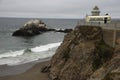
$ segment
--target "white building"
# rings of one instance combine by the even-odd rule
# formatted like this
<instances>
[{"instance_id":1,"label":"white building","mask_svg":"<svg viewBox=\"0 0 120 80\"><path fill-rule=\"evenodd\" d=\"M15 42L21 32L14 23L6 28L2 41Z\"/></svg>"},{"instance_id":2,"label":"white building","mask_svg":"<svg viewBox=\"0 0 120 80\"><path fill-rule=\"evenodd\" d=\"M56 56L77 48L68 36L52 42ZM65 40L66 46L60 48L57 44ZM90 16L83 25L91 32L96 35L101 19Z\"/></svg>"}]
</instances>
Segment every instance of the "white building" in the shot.
<instances>
[{"instance_id":1,"label":"white building","mask_svg":"<svg viewBox=\"0 0 120 80\"><path fill-rule=\"evenodd\" d=\"M85 19L87 23L88 22L92 22L103 23L107 23L111 22L111 18L108 14L102 15L104 16L100 15L100 11L98 7L96 5L91 12L92 15L87 15Z\"/></svg>"}]
</instances>

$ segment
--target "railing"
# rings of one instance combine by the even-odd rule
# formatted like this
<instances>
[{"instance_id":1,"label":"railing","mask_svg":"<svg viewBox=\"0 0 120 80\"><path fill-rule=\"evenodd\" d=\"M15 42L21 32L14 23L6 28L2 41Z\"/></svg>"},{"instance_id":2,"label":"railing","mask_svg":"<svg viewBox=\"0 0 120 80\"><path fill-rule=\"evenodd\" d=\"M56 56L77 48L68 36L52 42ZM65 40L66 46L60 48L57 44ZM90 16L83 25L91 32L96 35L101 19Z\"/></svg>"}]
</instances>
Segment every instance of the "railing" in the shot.
<instances>
[{"instance_id":1,"label":"railing","mask_svg":"<svg viewBox=\"0 0 120 80\"><path fill-rule=\"evenodd\" d=\"M114 22L103 24L105 23L100 23L90 22L86 22L80 21L79 20L78 25L84 25L95 26L99 26L103 28L104 29L111 29L120 30L120 22Z\"/></svg>"}]
</instances>

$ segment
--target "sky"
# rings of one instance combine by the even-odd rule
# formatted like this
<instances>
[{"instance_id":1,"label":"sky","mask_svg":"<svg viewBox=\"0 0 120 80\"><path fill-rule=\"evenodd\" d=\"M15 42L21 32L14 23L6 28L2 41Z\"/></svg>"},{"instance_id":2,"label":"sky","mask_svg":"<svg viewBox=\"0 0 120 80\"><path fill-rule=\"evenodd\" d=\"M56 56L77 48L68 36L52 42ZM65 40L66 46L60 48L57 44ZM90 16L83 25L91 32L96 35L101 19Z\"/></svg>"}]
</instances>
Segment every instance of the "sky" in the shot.
<instances>
[{"instance_id":1,"label":"sky","mask_svg":"<svg viewBox=\"0 0 120 80\"><path fill-rule=\"evenodd\" d=\"M94 6L96 5L100 8L101 14L102 15L106 15L104 14L109 13L110 16L114 18L120 18L120 0L0 0L0 17L23 17L32 18L30 17L39 18L83 18L87 15L85 14L91 15L91 11Z\"/></svg>"}]
</instances>

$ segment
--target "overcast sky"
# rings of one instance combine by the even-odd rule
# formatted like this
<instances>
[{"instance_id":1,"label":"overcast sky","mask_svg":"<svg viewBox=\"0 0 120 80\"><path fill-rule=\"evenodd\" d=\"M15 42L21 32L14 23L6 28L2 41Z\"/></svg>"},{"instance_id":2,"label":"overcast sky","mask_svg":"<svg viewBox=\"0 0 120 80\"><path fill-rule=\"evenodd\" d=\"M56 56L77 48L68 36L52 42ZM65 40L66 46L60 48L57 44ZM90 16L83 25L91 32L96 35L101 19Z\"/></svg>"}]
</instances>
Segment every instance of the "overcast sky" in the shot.
<instances>
[{"instance_id":1,"label":"overcast sky","mask_svg":"<svg viewBox=\"0 0 120 80\"><path fill-rule=\"evenodd\" d=\"M86 14L92 14L90 13L92 9L96 4L100 9L101 11L101 15L104 15L106 13L110 13L108 14L115 18L120 18L120 0L0 0L0 17L28 17L45 18L84 18Z\"/></svg>"}]
</instances>

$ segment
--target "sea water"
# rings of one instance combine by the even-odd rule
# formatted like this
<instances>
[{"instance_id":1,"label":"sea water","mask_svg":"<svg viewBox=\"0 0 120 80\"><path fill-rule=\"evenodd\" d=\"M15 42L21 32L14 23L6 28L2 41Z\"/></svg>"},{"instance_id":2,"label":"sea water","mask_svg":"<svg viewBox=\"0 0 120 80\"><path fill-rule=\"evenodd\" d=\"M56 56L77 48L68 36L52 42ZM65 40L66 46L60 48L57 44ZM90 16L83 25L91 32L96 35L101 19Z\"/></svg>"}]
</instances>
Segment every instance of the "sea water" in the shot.
<instances>
[{"instance_id":1,"label":"sea water","mask_svg":"<svg viewBox=\"0 0 120 80\"><path fill-rule=\"evenodd\" d=\"M17 65L26 63L34 61L40 59L45 59L50 57L54 55L57 48L61 43L63 40L65 33L53 32L48 32L32 37L13 37L12 34L13 32L21 27L28 21L32 19L33 18L0 18L0 65L5 65L3 64L10 65ZM48 28L64 29L67 28L74 28L77 24L78 19L39 19L41 20L47 24Z\"/></svg>"}]
</instances>

